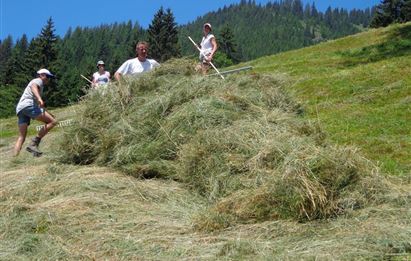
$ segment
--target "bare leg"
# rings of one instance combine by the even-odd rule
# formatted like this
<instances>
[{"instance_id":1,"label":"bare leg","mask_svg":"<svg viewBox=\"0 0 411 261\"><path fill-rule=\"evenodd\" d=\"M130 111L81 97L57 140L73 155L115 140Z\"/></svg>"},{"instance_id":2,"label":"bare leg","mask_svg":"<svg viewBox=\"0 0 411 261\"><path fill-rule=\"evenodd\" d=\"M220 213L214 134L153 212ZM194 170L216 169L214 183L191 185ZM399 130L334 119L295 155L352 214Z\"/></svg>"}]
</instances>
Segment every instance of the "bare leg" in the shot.
<instances>
[{"instance_id":1,"label":"bare leg","mask_svg":"<svg viewBox=\"0 0 411 261\"><path fill-rule=\"evenodd\" d=\"M45 112L36 118L36 120L40 121L45 123L45 127L40 130L37 135L40 139L44 137L52 128L56 126L57 122L47 111Z\"/></svg>"},{"instance_id":2,"label":"bare leg","mask_svg":"<svg viewBox=\"0 0 411 261\"><path fill-rule=\"evenodd\" d=\"M195 72L200 73L198 72L202 72L202 65L201 64L197 64L195 67Z\"/></svg>"},{"instance_id":3,"label":"bare leg","mask_svg":"<svg viewBox=\"0 0 411 261\"><path fill-rule=\"evenodd\" d=\"M51 116L49 112L45 112L41 114L35 119L37 120L45 123L44 127L38 132L37 136L32 139L30 143L27 147L26 150L32 153L34 157L38 157L42 155L42 153L38 148L42 138L48 133L48 131L52 129L57 123L53 116Z\"/></svg>"},{"instance_id":4,"label":"bare leg","mask_svg":"<svg viewBox=\"0 0 411 261\"><path fill-rule=\"evenodd\" d=\"M19 136L16 142L14 149L14 156L18 156L24 142L27 134L27 130L28 126L27 124L21 124L17 127L19 127Z\"/></svg>"},{"instance_id":5,"label":"bare leg","mask_svg":"<svg viewBox=\"0 0 411 261\"><path fill-rule=\"evenodd\" d=\"M205 75L206 75L210 67L210 64L208 63L202 63L201 67L202 71L202 74Z\"/></svg>"}]
</instances>

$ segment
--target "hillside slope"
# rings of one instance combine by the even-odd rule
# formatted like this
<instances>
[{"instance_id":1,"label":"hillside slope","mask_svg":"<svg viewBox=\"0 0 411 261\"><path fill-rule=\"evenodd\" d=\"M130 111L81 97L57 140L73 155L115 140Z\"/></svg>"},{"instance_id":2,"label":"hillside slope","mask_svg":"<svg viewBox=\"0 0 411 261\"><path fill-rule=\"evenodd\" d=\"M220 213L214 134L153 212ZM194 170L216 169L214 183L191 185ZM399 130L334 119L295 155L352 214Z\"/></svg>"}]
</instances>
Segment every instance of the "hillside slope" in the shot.
<instances>
[{"instance_id":1,"label":"hillside slope","mask_svg":"<svg viewBox=\"0 0 411 261\"><path fill-rule=\"evenodd\" d=\"M139 80L120 85L105 93L90 93L80 104L53 112L61 120L72 118L77 122L69 128L56 128L41 144L46 156L33 159L26 151L16 158L11 157L15 134L15 118L0 120L0 214L0 259L9 260L37 259L42 260L70 259L157 260L187 259L222 260L381 259L403 260L411 257L411 184L409 178L383 178L372 162L364 158L356 148L332 144L325 134L336 140L325 110L313 115L316 101L306 102L301 97L310 98L310 78L315 82L334 74L307 65L329 61L327 68L341 60L342 52L353 52L357 49L335 48L335 43L352 42L353 37L290 53L255 61L255 70L269 74L251 73L230 76L224 83L218 78L206 78L193 75L190 64L185 61L176 61ZM377 44L391 29L368 32L382 36L373 43L357 43L357 48ZM305 105L301 107L286 91L290 86ZM315 120L311 121L303 116L305 108ZM348 65L344 71L355 81ZM321 49L327 59L317 57ZM322 85L330 97L332 91ZM310 67L312 74L302 74ZM339 67L327 71L338 73ZM328 104L330 115L334 107Z\"/></svg>"},{"instance_id":2,"label":"hillside slope","mask_svg":"<svg viewBox=\"0 0 411 261\"><path fill-rule=\"evenodd\" d=\"M374 30L307 48L258 59L250 63L259 72L277 73L281 72L291 76L292 89L295 95L307 110L309 117L320 121L333 141L342 144L354 145L361 148L368 157L381 163L384 172L407 175L411 174L411 23L400 25L396 25L383 29Z\"/></svg>"}]
</instances>

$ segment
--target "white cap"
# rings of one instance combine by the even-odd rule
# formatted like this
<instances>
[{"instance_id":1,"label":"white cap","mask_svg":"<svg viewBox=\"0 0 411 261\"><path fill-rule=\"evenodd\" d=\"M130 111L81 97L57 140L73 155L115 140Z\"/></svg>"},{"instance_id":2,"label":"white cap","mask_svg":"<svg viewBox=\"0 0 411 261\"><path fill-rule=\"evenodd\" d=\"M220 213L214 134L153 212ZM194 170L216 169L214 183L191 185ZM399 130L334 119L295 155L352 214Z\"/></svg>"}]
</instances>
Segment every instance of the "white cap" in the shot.
<instances>
[{"instance_id":1,"label":"white cap","mask_svg":"<svg viewBox=\"0 0 411 261\"><path fill-rule=\"evenodd\" d=\"M51 73L50 72L49 70L42 68L44 69L39 69L41 70L37 71L37 74L45 74L49 77L47 78L53 78L56 76Z\"/></svg>"},{"instance_id":2,"label":"white cap","mask_svg":"<svg viewBox=\"0 0 411 261\"><path fill-rule=\"evenodd\" d=\"M211 31L212 29L212 27L210 23L206 23L202 26L204 27L208 26L210 29Z\"/></svg>"},{"instance_id":3,"label":"white cap","mask_svg":"<svg viewBox=\"0 0 411 261\"><path fill-rule=\"evenodd\" d=\"M101 60L97 62L97 67L100 65L105 65L104 61Z\"/></svg>"}]
</instances>

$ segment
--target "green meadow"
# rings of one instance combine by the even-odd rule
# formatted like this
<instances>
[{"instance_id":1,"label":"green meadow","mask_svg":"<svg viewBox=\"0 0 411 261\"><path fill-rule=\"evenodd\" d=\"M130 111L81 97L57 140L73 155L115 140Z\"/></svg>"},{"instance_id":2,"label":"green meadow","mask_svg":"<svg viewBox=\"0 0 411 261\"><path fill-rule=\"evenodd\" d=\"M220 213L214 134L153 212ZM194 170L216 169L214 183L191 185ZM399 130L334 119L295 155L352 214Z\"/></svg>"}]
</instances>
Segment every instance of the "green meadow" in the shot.
<instances>
[{"instance_id":1,"label":"green meadow","mask_svg":"<svg viewBox=\"0 0 411 261\"><path fill-rule=\"evenodd\" d=\"M297 99L303 104L309 118L319 121L333 141L339 144L347 144L359 147L369 158L379 162L384 172L395 175L409 175L411 170L411 36L411 24L396 25L383 29L374 30L321 44L311 47L264 58L258 59L250 63L259 72L281 72L291 77L290 86Z\"/></svg>"}]
</instances>

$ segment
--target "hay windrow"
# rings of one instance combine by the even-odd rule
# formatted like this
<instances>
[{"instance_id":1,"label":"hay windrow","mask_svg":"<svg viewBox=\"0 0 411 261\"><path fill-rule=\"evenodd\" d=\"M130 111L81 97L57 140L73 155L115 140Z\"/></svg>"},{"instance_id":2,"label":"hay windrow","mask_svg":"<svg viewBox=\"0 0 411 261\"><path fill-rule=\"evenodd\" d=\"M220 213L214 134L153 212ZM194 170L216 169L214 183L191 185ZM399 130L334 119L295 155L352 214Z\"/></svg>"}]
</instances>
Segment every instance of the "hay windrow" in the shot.
<instances>
[{"instance_id":1,"label":"hay windrow","mask_svg":"<svg viewBox=\"0 0 411 261\"><path fill-rule=\"evenodd\" d=\"M328 143L325 134L316 123L309 122L300 117L303 109L286 93L287 81L283 75L238 74L229 76L224 82L216 77L202 77L194 73L191 61L182 59L163 64L159 69L135 79L128 79L125 83L109 85L104 91L89 93L80 103L77 124L67 131L61 143L59 160L66 163L87 164L94 163L119 169L132 176L150 178L154 177L169 178L182 182L210 201L209 215L199 215L195 222L197 228L206 230L221 229L233 222L256 222L281 218L303 220L326 218L341 214L350 209L359 208L375 200L384 187L376 167L361 156L355 148L338 147Z\"/></svg>"}]
</instances>

